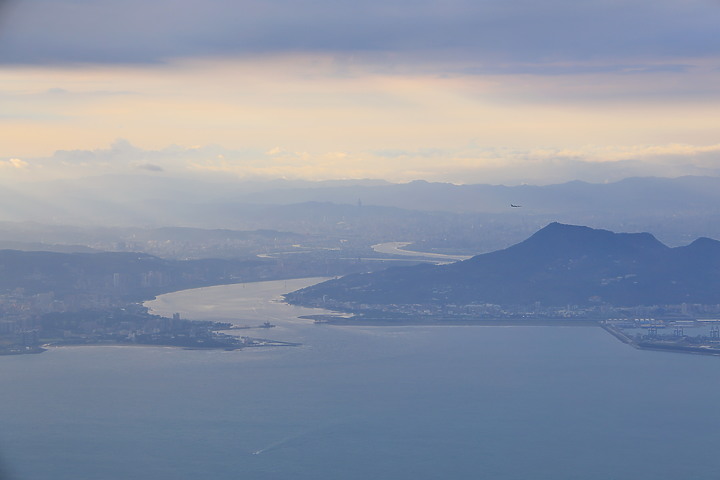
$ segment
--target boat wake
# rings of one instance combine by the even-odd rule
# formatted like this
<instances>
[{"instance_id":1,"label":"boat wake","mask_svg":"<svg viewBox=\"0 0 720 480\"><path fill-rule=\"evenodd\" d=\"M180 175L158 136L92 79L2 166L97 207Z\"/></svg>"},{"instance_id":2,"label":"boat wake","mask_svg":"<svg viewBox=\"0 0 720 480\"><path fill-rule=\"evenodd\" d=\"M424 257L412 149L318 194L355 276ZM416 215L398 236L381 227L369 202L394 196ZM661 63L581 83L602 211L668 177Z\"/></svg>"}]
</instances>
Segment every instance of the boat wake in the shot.
<instances>
[{"instance_id":1,"label":"boat wake","mask_svg":"<svg viewBox=\"0 0 720 480\"><path fill-rule=\"evenodd\" d=\"M327 425L316 427L300 433L286 436L281 439L266 446L265 447L251 452L252 455L260 455L265 453L271 451L295 445L297 443L301 443L311 441L308 437L320 434L325 434L342 423L338 422L332 422Z\"/></svg>"},{"instance_id":2,"label":"boat wake","mask_svg":"<svg viewBox=\"0 0 720 480\"><path fill-rule=\"evenodd\" d=\"M274 450L282 447L296 439L301 438L309 433L304 433L302 434L294 435L286 437L263 448L253 451L251 455L259 455L264 453L268 451Z\"/></svg>"}]
</instances>

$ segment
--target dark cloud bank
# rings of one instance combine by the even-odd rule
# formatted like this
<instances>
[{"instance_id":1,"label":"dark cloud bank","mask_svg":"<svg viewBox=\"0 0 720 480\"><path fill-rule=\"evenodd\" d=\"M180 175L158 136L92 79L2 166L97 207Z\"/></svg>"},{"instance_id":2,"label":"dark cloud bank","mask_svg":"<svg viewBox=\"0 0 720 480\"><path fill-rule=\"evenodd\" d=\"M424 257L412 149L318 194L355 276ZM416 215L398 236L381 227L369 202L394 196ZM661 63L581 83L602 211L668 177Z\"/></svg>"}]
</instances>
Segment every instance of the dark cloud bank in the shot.
<instances>
[{"instance_id":1,"label":"dark cloud bank","mask_svg":"<svg viewBox=\"0 0 720 480\"><path fill-rule=\"evenodd\" d=\"M720 24L720 3L708 1L591 0L587 1L472 0L444 1L401 0L356 2L332 0L265 0L247 1L215 0L192 2L185 0L16 0L0 11L0 63L68 63L77 62L132 63L159 62L178 57L301 52L369 55L388 63L433 58L474 64L479 71L508 68L507 62L523 64L590 61L630 63L639 58L662 62L673 58L715 56L720 50L716 26ZM670 68L683 68L672 63Z\"/></svg>"}]
</instances>

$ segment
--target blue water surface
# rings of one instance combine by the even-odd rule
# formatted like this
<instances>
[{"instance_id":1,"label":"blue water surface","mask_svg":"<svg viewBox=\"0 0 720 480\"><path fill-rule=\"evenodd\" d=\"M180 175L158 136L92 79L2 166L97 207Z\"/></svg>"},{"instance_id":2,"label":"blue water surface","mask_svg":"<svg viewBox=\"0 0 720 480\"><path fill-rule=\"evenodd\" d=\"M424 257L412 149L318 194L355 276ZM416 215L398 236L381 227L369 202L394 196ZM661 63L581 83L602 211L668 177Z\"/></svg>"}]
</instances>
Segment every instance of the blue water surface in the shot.
<instances>
[{"instance_id":1,"label":"blue water surface","mask_svg":"<svg viewBox=\"0 0 720 480\"><path fill-rule=\"evenodd\" d=\"M305 323L294 326L290 322L264 334L283 340L283 333L303 340L302 347L258 349L229 352L147 347L94 347L56 348L43 354L0 358L0 452L7 477L20 480L221 479L478 479L716 479L720 464L715 446L720 445L720 358L634 350L596 327L340 327Z\"/></svg>"}]
</instances>

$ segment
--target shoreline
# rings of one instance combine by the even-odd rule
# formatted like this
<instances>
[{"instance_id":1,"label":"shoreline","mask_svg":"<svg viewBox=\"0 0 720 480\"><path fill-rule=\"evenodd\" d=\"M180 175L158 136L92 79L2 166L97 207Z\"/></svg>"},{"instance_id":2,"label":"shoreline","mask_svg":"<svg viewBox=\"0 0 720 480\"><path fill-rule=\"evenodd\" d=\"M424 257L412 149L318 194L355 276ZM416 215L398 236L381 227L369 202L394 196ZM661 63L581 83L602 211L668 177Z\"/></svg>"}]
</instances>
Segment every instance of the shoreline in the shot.
<instances>
[{"instance_id":1,"label":"shoreline","mask_svg":"<svg viewBox=\"0 0 720 480\"><path fill-rule=\"evenodd\" d=\"M686 345L669 343L647 342L639 342L625 334L622 330L606 323L599 323L599 326L623 343L628 345L638 350L643 350L674 353L691 354L709 356L720 356L720 348L718 349L697 345Z\"/></svg>"},{"instance_id":2,"label":"shoreline","mask_svg":"<svg viewBox=\"0 0 720 480\"><path fill-rule=\"evenodd\" d=\"M135 343L129 342L107 343L74 343L58 344L50 343L42 345L42 351L31 353L41 353L51 349L73 347L149 347L168 348L188 350L214 350L231 351L242 350L248 348L271 347L288 347L301 346L301 343L259 338L249 338L253 342L241 345L213 346L202 346L198 345L192 346L167 344L153 343Z\"/></svg>"},{"instance_id":3,"label":"shoreline","mask_svg":"<svg viewBox=\"0 0 720 480\"><path fill-rule=\"evenodd\" d=\"M512 317L478 318L459 316L432 316L387 315L382 312L366 315L334 311L288 303L282 298L287 291L327 280L327 277L304 277L290 280L285 279L195 288L166 293L141 304L155 315L168 313L159 310L180 310L189 322L217 322L218 315L222 315L225 322L234 316L226 328L214 330L218 332L261 329L265 330L277 323L287 326L327 325L353 327L529 327L600 327L621 342L637 349L715 356L720 356L720 345L713 342L697 343L651 339L636 339L629 336L620 328L606 322L604 318L577 318L555 317L516 318ZM168 339L152 338L148 335L148 342L100 340L95 342L48 342L38 347L0 351L2 356L41 353L49 348L94 346L179 348L187 350L217 350L232 351L259 347L300 346L300 342L248 337L222 333L220 338L209 337L201 339L194 336ZM228 292L215 298L212 294L207 299L207 304L200 303L197 293L218 288L227 288ZM162 296L183 295L183 291L189 295L180 302L159 302ZM271 304L278 306L266 311L262 311L262 305ZM233 288L246 289L248 293L232 292ZM206 320L198 320L204 313L209 313ZM188 316L181 308L186 306ZM263 323L253 327L252 322ZM222 303L229 298L230 304ZM237 322L241 317L244 324ZM217 305L219 310L211 311Z\"/></svg>"},{"instance_id":4,"label":"shoreline","mask_svg":"<svg viewBox=\"0 0 720 480\"><path fill-rule=\"evenodd\" d=\"M339 326L376 326L380 327L387 326L484 326L488 327L519 326L562 326L585 327L595 327L600 326L600 319L567 319L563 318L523 319L502 318L482 319L461 319L449 317L367 317L355 316L349 317L330 314L332 315L306 315L298 318L314 320L315 324L325 324Z\"/></svg>"}]
</instances>

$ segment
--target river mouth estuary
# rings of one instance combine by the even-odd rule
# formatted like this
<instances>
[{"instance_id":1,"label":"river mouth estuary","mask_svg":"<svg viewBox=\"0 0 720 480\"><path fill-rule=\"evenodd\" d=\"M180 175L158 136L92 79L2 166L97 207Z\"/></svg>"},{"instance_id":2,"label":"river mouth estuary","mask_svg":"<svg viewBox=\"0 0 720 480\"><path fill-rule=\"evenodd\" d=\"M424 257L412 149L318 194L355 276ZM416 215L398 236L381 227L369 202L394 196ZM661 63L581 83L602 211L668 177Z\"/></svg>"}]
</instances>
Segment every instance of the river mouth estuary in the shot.
<instances>
[{"instance_id":1,"label":"river mouth estuary","mask_svg":"<svg viewBox=\"0 0 720 480\"><path fill-rule=\"evenodd\" d=\"M279 296L322 279L303 279L205 288L164 295L147 304L154 313L253 326L269 321L276 327L260 330L248 329L248 335L299 343L299 347L223 350L188 350L166 347L55 347L41 355L3 357L0 366L2 379L0 453L6 479L197 479L201 478L400 479L468 478L525 479L638 479L715 478L720 462L712 448L719 443L716 406L720 402L719 363L715 357L634 350L596 327L346 326L319 324L297 317L324 312L282 304Z\"/></svg>"}]
</instances>

